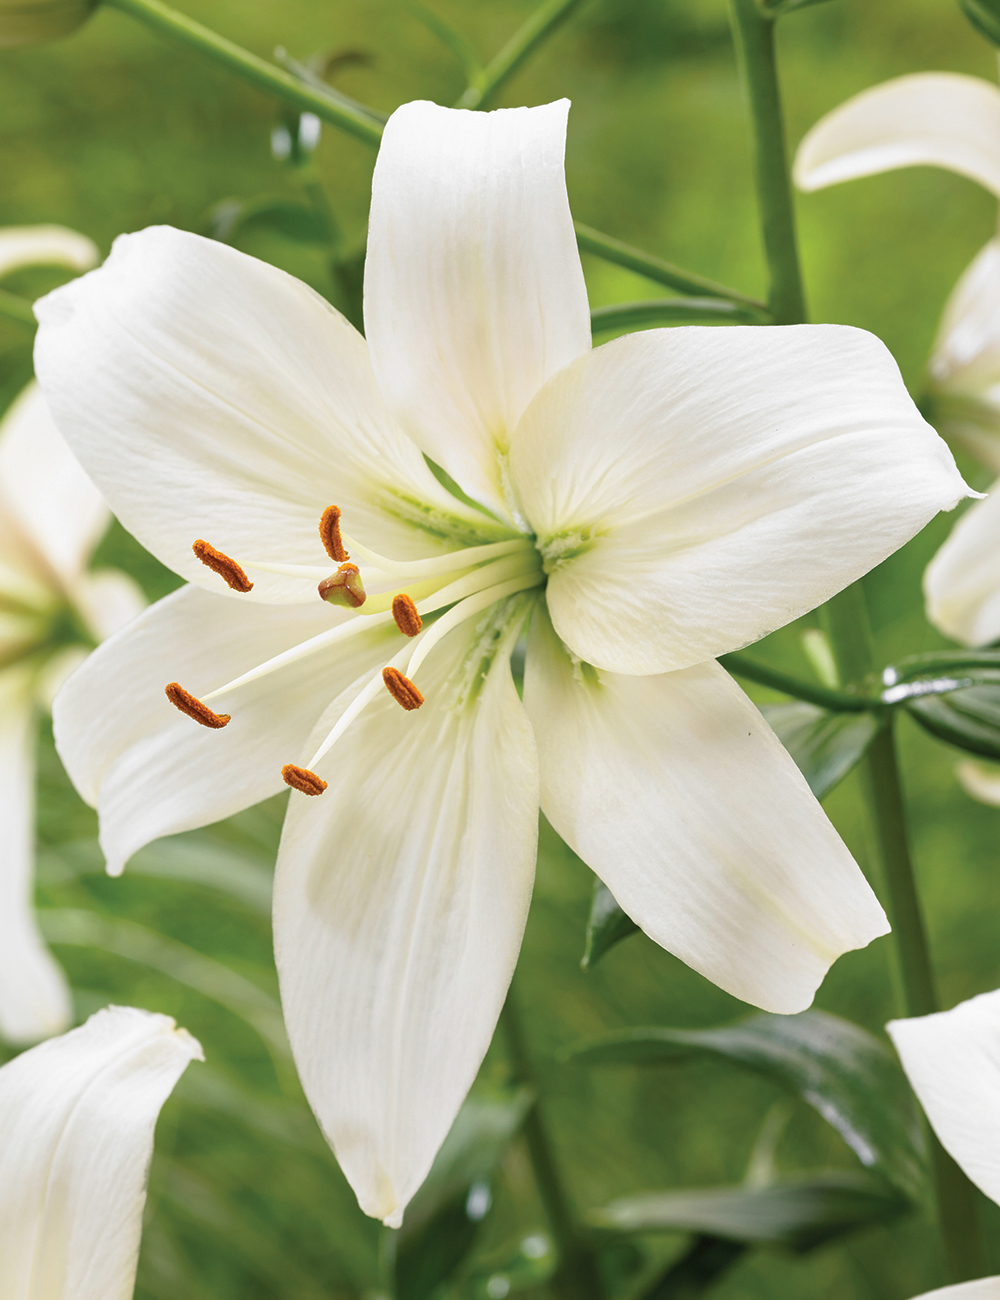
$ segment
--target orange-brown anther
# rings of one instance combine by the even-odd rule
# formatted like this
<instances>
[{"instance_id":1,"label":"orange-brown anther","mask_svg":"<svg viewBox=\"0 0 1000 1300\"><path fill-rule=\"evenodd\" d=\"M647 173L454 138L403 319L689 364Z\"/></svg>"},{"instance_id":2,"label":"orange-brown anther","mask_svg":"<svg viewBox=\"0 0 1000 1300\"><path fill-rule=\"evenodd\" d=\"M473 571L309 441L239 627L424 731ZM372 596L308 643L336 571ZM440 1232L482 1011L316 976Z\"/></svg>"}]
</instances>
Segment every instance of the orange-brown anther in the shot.
<instances>
[{"instance_id":1,"label":"orange-brown anther","mask_svg":"<svg viewBox=\"0 0 1000 1300\"><path fill-rule=\"evenodd\" d=\"M241 593L249 592L254 586L241 566L231 558L211 545L205 540L199 539L193 543L192 550L200 561L224 579L230 588Z\"/></svg>"},{"instance_id":2,"label":"orange-brown anther","mask_svg":"<svg viewBox=\"0 0 1000 1300\"><path fill-rule=\"evenodd\" d=\"M175 707L200 724L211 729L219 729L225 727L231 719L231 714L217 714L200 700L182 687L175 681L165 687L165 695Z\"/></svg>"},{"instance_id":3,"label":"orange-brown anther","mask_svg":"<svg viewBox=\"0 0 1000 1300\"><path fill-rule=\"evenodd\" d=\"M382 674L383 681L388 691L404 710L411 711L420 707L424 702L424 697L415 685L405 676L395 668L390 666L383 669Z\"/></svg>"},{"instance_id":4,"label":"orange-brown anther","mask_svg":"<svg viewBox=\"0 0 1000 1300\"><path fill-rule=\"evenodd\" d=\"M351 563L344 563L338 568L337 572L319 583L317 589L321 598L329 603L340 605L350 608L358 608L365 603L367 596L358 567Z\"/></svg>"},{"instance_id":5,"label":"orange-brown anther","mask_svg":"<svg viewBox=\"0 0 1000 1300\"><path fill-rule=\"evenodd\" d=\"M405 593L400 593L393 598L392 607L392 614L399 631L409 638L418 634L422 627L422 620L411 597Z\"/></svg>"},{"instance_id":6,"label":"orange-brown anther","mask_svg":"<svg viewBox=\"0 0 1000 1300\"><path fill-rule=\"evenodd\" d=\"M312 771L292 764L287 764L282 767L281 774L286 784L306 795L317 796L323 793L328 787L328 783Z\"/></svg>"},{"instance_id":7,"label":"orange-brown anther","mask_svg":"<svg viewBox=\"0 0 1000 1300\"><path fill-rule=\"evenodd\" d=\"M349 555L344 546L340 530L341 509L335 505L331 505L324 510L319 525L319 534L329 557L340 564L349 559Z\"/></svg>"}]
</instances>

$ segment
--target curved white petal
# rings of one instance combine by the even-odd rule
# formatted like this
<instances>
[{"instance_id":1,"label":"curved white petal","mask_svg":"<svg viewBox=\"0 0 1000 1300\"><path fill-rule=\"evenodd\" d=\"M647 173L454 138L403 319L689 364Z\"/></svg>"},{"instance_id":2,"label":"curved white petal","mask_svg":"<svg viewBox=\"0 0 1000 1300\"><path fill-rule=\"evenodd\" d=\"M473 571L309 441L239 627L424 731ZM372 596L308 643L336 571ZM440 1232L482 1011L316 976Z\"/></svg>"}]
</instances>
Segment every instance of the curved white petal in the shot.
<instances>
[{"instance_id":1,"label":"curved white petal","mask_svg":"<svg viewBox=\"0 0 1000 1300\"><path fill-rule=\"evenodd\" d=\"M61 1032L72 1022L71 1003L66 978L42 940L34 915L34 794L36 730L34 724L30 674L10 668L0 675L0 825L3 829L3 846L0 852L0 1037L14 1044L31 1043Z\"/></svg>"},{"instance_id":2,"label":"curved white petal","mask_svg":"<svg viewBox=\"0 0 1000 1300\"><path fill-rule=\"evenodd\" d=\"M938 1289L914 1298L914 1300L1000 1300L1000 1277L987 1277L973 1280Z\"/></svg>"},{"instance_id":3,"label":"curved white petal","mask_svg":"<svg viewBox=\"0 0 1000 1300\"><path fill-rule=\"evenodd\" d=\"M203 1059L200 1044L168 1017L132 1008L110 1007L95 1014L83 1026L21 1054L0 1071L0 1294L15 1300L131 1300L139 1252L147 1176L158 1112L191 1059Z\"/></svg>"},{"instance_id":4,"label":"curved white petal","mask_svg":"<svg viewBox=\"0 0 1000 1300\"><path fill-rule=\"evenodd\" d=\"M580 359L551 381L530 406L516 432L510 457L513 478L550 570L547 600L556 631L580 658L611 671L644 674L684 668L751 642L814 607L866 572L915 534L933 515L969 494L946 445L919 415L886 348L870 333L841 326L656 329L616 339Z\"/></svg>"},{"instance_id":5,"label":"curved white petal","mask_svg":"<svg viewBox=\"0 0 1000 1300\"><path fill-rule=\"evenodd\" d=\"M60 428L126 528L176 572L211 591L227 591L221 579L192 556L191 544L201 537L236 560L330 565L317 527L323 510L332 503L342 507L344 531L385 555L406 558L438 552L451 534L464 538L474 514L439 487L419 452L388 415L376 390L364 339L314 291L290 276L225 245L165 226L119 238L103 268L58 289L35 305L40 322L35 351L36 372ZM313 602L316 582L250 571L256 589L242 600Z\"/></svg>"},{"instance_id":6,"label":"curved white petal","mask_svg":"<svg viewBox=\"0 0 1000 1300\"><path fill-rule=\"evenodd\" d=\"M110 873L118 874L131 854L153 839L218 820L282 790L281 766L296 759L323 708L360 672L388 661L401 639L395 627L374 629L294 663L210 703L215 712L230 712L233 721L219 731L206 728L176 710L163 694L166 683L177 680L198 698L349 616L317 601L314 608L243 604L187 586L153 606L98 648L64 686L54 702L54 726L59 753L80 794L99 809L102 845Z\"/></svg>"},{"instance_id":7,"label":"curved white petal","mask_svg":"<svg viewBox=\"0 0 1000 1300\"><path fill-rule=\"evenodd\" d=\"M946 1012L890 1022L887 1027L911 1084L938 1138L972 1182L994 1201L1000 1204L1000 989L971 999Z\"/></svg>"},{"instance_id":8,"label":"curved white petal","mask_svg":"<svg viewBox=\"0 0 1000 1300\"><path fill-rule=\"evenodd\" d=\"M983 761L971 760L962 760L955 765L955 773L962 788L973 798L985 804L1000 807L1000 765Z\"/></svg>"},{"instance_id":9,"label":"curved white petal","mask_svg":"<svg viewBox=\"0 0 1000 1300\"><path fill-rule=\"evenodd\" d=\"M1000 638L1000 491L995 483L986 499L975 504L959 519L949 536L925 570L923 584L928 619L947 636L968 646L987 645Z\"/></svg>"},{"instance_id":10,"label":"curved white petal","mask_svg":"<svg viewBox=\"0 0 1000 1300\"><path fill-rule=\"evenodd\" d=\"M409 433L466 491L504 515L508 510L500 459L521 414L542 383L591 346L589 307L565 186L564 155L568 100L543 106L482 112L448 109L423 101L398 108L386 125L374 173L365 280L365 326L378 385Z\"/></svg>"},{"instance_id":11,"label":"curved white petal","mask_svg":"<svg viewBox=\"0 0 1000 1300\"><path fill-rule=\"evenodd\" d=\"M110 520L110 512L58 430L38 386L34 382L24 389L0 422L0 502L64 583L71 584L77 579Z\"/></svg>"},{"instance_id":12,"label":"curved white petal","mask_svg":"<svg viewBox=\"0 0 1000 1300\"><path fill-rule=\"evenodd\" d=\"M1000 88L979 78L953 73L928 72L902 76L862 92L829 113L808 132L798 148L794 166L795 183L803 190L816 190L835 183L911 165L935 165L969 177L1000 196Z\"/></svg>"},{"instance_id":13,"label":"curved white petal","mask_svg":"<svg viewBox=\"0 0 1000 1300\"><path fill-rule=\"evenodd\" d=\"M80 272L89 270L98 263L100 255L96 245L87 237L68 228L56 225L36 225L30 226L0 228L0 278L22 268L34 266L63 266Z\"/></svg>"},{"instance_id":14,"label":"curved white petal","mask_svg":"<svg viewBox=\"0 0 1000 1300\"><path fill-rule=\"evenodd\" d=\"M521 618L505 631L487 615L452 632L428 660L419 684L427 699L419 711L404 713L386 693L368 708L331 753L330 788L318 799L292 794L277 864L274 916L276 957L288 1034L306 1094L364 1210L394 1226L425 1176L487 1051L516 961L531 893L537 836L538 777L534 742L509 672L509 652ZM323 720L329 726L348 703L349 694ZM484 655L493 665L483 682Z\"/></svg>"},{"instance_id":15,"label":"curved white petal","mask_svg":"<svg viewBox=\"0 0 1000 1300\"><path fill-rule=\"evenodd\" d=\"M651 938L731 994L772 1012L795 1013L807 1007L832 962L845 951L864 946L890 928L874 895L793 762L752 703L716 662L647 678L604 673L573 663L543 615L532 621L523 700L538 743L542 809L560 835L608 885L620 905Z\"/></svg>"},{"instance_id":16,"label":"curved white petal","mask_svg":"<svg viewBox=\"0 0 1000 1300\"><path fill-rule=\"evenodd\" d=\"M141 588L128 574L114 569L101 569L83 574L74 586L72 592L73 599L84 620L98 642L103 641L124 627L146 608L147 602Z\"/></svg>"}]
</instances>

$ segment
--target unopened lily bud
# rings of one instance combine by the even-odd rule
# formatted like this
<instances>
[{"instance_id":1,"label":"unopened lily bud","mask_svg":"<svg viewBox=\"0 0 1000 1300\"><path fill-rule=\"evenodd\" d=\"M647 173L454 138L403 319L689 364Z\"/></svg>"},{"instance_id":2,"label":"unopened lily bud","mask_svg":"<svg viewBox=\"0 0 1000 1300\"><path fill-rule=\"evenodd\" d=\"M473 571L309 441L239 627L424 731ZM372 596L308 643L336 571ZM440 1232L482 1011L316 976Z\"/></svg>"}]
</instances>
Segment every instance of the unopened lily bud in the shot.
<instances>
[{"instance_id":1,"label":"unopened lily bud","mask_svg":"<svg viewBox=\"0 0 1000 1300\"><path fill-rule=\"evenodd\" d=\"M10 47L46 41L67 35L85 22L96 6L96 0L0 0L0 47Z\"/></svg>"},{"instance_id":2,"label":"unopened lily bud","mask_svg":"<svg viewBox=\"0 0 1000 1300\"><path fill-rule=\"evenodd\" d=\"M367 597L358 567L351 563L343 563L335 573L318 584L318 592L322 599L332 604L339 605L354 609L363 605Z\"/></svg>"}]
</instances>

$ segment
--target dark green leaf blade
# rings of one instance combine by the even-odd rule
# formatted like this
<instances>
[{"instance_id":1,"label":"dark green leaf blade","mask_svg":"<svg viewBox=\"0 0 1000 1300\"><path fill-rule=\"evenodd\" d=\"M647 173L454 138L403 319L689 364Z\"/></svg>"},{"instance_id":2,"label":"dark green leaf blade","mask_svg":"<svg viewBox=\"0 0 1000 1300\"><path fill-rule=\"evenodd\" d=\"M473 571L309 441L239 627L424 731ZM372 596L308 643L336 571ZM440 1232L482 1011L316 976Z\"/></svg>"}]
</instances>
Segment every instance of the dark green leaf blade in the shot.
<instances>
[{"instance_id":1,"label":"dark green leaf blade","mask_svg":"<svg viewBox=\"0 0 1000 1300\"><path fill-rule=\"evenodd\" d=\"M924 730L958 749L1000 762L1000 681L982 681L941 695L929 695L908 700L905 706L909 714Z\"/></svg>"},{"instance_id":2,"label":"dark green leaf blade","mask_svg":"<svg viewBox=\"0 0 1000 1300\"><path fill-rule=\"evenodd\" d=\"M893 1053L871 1034L848 1021L824 1012L813 1010L790 1016L761 1013L734 1025L704 1030L687 1030L657 1027L636 1028L580 1046L571 1055L579 1064L667 1064L707 1055L756 1072L803 1099L831 1124L866 1167L884 1175L892 1185L908 1196L917 1196L923 1180L923 1141L917 1112L907 1081Z\"/></svg>"},{"instance_id":3,"label":"dark green leaf blade","mask_svg":"<svg viewBox=\"0 0 1000 1300\"><path fill-rule=\"evenodd\" d=\"M594 1227L626 1233L653 1232L688 1232L756 1245L778 1245L804 1251L859 1227L887 1221L910 1208L908 1201L868 1175L824 1171L787 1179L762 1187L725 1187L656 1192L619 1199L588 1216Z\"/></svg>"},{"instance_id":4,"label":"dark green leaf blade","mask_svg":"<svg viewBox=\"0 0 1000 1300\"><path fill-rule=\"evenodd\" d=\"M762 713L798 766L816 797L822 799L859 761L876 733L879 724L871 713L833 713L803 701L762 706Z\"/></svg>"},{"instance_id":5,"label":"dark green leaf blade","mask_svg":"<svg viewBox=\"0 0 1000 1300\"><path fill-rule=\"evenodd\" d=\"M761 319L760 314L745 305L721 298L678 297L674 298L653 299L609 305L595 309L591 314L592 333L599 333L622 329L632 330L665 325L755 323Z\"/></svg>"},{"instance_id":6,"label":"dark green leaf blade","mask_svg":"<svg viewBox=\"0 0 1000 1300\"><path fill-rule=\"evenodd\" d=\"M1000 45L1000 4L995 0L959 0L960 6L965 15L975 28L994 45Z\"/></svg>"},{"instance_id":7,"label":"dark green leaf blade","mask_svg":"<svg viewBox=\"0 0 1000 1300\"><path fill-rule=\"evenodd\" d=\"M587 925L584 954L581 960L581 968L586 971L617 943L638 931L640 927L621 909L611 891L599 878L595 878L591 909Z\"/></svg>"}]
</instances>

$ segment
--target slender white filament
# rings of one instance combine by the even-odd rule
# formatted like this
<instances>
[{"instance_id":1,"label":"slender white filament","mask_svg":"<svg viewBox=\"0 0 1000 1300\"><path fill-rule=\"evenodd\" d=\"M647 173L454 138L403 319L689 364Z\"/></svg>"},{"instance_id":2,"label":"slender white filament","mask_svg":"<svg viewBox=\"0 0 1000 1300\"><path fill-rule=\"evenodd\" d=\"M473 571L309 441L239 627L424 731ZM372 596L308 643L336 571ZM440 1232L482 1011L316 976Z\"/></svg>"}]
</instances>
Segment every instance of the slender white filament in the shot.
<instances>
[{"instance_id":1,"label":"slender white filament","mask_svg":"<svg viewBox=\"0 0 1000 1300\"><path fill-rule=\"evenodd\" d=\"M328 735L306 766L311 770L315 769L316 764L323 758L359 715L378 695L384 687L381 667L363 688L341 716ZM414 650L413 645L407 645L387 664L402 672Z\"/></svg>"},{"instance_id":2,"label":"slender white filament","mask_svg":"<svg viewBox=\"0 0 1000 1300\"><path fill-rule=\"evenodd\" d=\"M436 645L453 629L498 601L539 584L539 577L536 573L521 576L488 588L462 601L436 622L420 640L409 662L407 674L412 680L421 665Z\"/></svg>"}]
</instances>

